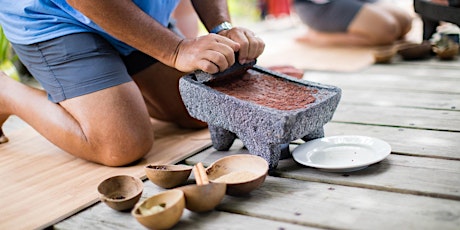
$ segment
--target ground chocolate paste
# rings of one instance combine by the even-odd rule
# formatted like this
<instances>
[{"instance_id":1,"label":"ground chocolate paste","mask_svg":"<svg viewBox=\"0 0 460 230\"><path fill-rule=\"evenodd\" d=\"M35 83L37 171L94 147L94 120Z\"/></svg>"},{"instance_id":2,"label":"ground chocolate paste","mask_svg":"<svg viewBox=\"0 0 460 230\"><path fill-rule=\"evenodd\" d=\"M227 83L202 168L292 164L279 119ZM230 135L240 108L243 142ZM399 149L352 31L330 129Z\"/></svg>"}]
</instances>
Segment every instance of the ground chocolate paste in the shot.
<instances>
[{"instance_id":1,"label":"ground chocolate paste","mask_svg":"<svg viewBox=\"0 0 460 230\"><path fill-rule=\"evenodd\" d=\"M242 100L250 101L258 104L264 106L280 110L291 110L304 108L309 104L314 102L315 98L312 94L316 93L318 89L311 89L305 86L291 82L290 81L256 72L248 72L242 76L229 79L210 82L207 85L218 91L228 95L233 96Z\"/></svg>"}]
</instances>

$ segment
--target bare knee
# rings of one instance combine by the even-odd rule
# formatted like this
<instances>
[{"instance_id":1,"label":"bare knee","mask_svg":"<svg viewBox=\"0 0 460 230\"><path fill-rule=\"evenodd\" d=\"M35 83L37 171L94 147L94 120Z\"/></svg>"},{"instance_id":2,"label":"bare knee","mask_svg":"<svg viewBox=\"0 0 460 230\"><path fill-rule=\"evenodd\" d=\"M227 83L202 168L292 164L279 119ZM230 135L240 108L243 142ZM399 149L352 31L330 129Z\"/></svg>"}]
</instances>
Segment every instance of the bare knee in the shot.
<instances>
[{"instance_id":1,"label":"bare knee","mask_svg":"<svg viewBox=\"0 0 460 230\"><path fill-rule=\"evenodd\" d=\"M386 21L386 23L381 24L378 31L374 34L370 35L373 45L387 45L392 43L398 39L401 35L401 27L396 20L392 19L390 19Z\"/></svg>"},{"instance_id":2,"label":"bare knee","mask_svg":"<svg viewBox=\"0 0 460 230\"><path fill-rule=\"evenodd\" d=\"M99 148L98 153L97 162L104 165L109 166L122 166L127 165L136 161L140 159L146 155L151 149L153 145L154 138L153 137L153 131L151 135L147 135L139 136L135 137L127 135L122 139L107 141Z\"/></svg>"},{"instance_id":3,"label":"bare knee","mask_svg":"<svg viewBox=\"0 0 460 230\"><path fill-rule=\"evenodd\" d=\"M390 44L401 37L403 30L400 20L396 17L390 12L380 8L380 7L373 4L366 4L362 9L357 15L348 28L349 32L357 34L364 37L368 39L368 45L385 45Z\"/></svg>"}]
</instances>

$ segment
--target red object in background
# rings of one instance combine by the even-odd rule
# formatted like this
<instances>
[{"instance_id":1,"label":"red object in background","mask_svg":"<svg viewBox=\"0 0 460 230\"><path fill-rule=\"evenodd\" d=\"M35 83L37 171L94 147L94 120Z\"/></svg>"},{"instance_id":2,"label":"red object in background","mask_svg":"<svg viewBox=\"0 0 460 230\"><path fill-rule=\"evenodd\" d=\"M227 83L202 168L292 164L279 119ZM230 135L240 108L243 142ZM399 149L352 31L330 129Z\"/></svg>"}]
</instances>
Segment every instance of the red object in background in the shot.
<instances>
[{"instance_id":1,"label":"red object in background","mask_svg":"<svg viewBox=\"0 0 460 230\"><path fill-rule=\"evenodd\" d=\"M289 65L277 65L273 66L270 66L267 68L273 71L285 74L298 79L302 79L304 74L304 71L293 66Z\"/></svg>"},{"instance_id":2,"label":"red object in background","mask_svg":"<svg viewBox=\"0 0 460 230\"><path fill-rule=\"evenodd\" d=\"M268 10L268 15L270 15L276 17L285 16L290 15L291 9L291 0L266 0L266 2Z\"/></svg>"}]
</instances>

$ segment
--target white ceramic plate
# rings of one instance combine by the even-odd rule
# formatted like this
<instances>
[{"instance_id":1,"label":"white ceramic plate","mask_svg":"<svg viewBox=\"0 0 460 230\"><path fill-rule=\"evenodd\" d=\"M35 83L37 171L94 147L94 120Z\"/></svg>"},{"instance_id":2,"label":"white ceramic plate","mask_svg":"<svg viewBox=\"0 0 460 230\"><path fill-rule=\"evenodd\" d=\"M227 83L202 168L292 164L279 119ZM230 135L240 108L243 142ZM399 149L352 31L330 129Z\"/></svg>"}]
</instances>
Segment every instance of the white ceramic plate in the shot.
<instances>
[{"instance_id":1,"label":"white ceramic plate","mask_svg":"<svg viewBox=\"0 0 460 230\"><path fill-rule=\"evenodd\" d=\"M382 140L370 137L362 136L332 136L317 139L303 143L294 149L292 156L293 155L294 160L301 164L319 169L324 171L335 172L347 172L359 170L365 168L370 165L378 162L386 158L391 152L391 146L386 142Z\"/></svg>"}]
</instances>

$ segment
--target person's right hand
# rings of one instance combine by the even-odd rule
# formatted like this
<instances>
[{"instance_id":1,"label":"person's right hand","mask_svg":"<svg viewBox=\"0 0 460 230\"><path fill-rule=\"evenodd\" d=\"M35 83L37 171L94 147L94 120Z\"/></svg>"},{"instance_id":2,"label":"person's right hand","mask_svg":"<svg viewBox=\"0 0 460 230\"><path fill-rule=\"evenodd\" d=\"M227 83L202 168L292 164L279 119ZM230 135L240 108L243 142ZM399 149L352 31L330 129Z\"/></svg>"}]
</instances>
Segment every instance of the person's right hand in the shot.
<instances>
[{"instance_id":1,"label":"person's right hand","mask_svg":"<svg viewBox=\"0 0 460 230\"><path fill-rule=\"evenodd\" d=\"M184 39L178 46L175 52L176 57L175 58L174 67L180 71L185 72L191 72L199 69L205 72L213 74L222 71L226 69L235 63L235 52L238 52L240 48L239 44L225 37L214 34L210 34L191 39Z\"/></svg>"}]
</instances>

